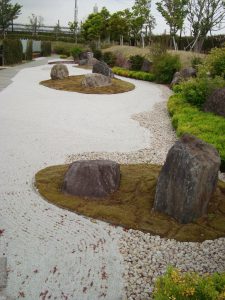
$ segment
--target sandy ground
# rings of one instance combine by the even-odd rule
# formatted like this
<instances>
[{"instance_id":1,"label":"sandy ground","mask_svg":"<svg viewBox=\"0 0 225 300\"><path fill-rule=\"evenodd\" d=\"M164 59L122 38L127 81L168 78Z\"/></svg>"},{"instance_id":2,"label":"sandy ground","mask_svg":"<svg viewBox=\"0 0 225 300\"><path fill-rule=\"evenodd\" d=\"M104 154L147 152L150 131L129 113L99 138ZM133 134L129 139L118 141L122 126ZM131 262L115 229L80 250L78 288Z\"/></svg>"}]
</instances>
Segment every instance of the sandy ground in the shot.
<instances>
[{"instance_id":1,"label":"sandy ground","mask_svg":"<svg viewBox=\"0 0 225 300\"><path fill-rule=\"evenodd\" d=\"M122 273L123 269L121 256L118 249L118 242L122 229L111 226L102 222L96 222L58 208L45 202L33 188L33 181L35 173L40 169L50 165L64 163L66 156L72 153L95 151L134 151L147 147L151 138L150 132L131 119L131 115L151 109L155 103L165 100L166 96L160 87L153 84L131 80L136 85L136 89L128 93L116 95L88 95L52 90L39 85L40 80L47 80L52 66L44 65L38 67L23 69L13 78L13 83L0 92L0 167L0 228L2 232L0 242L0 256L7 256L8 262L8 284L6 293L13 298L34 300L39 299L74 299L83 300L107 299L111 300L122 299L123 289ZM68 66L71 75L87 73L87 71Z\"/></svg>"}]
</instances>

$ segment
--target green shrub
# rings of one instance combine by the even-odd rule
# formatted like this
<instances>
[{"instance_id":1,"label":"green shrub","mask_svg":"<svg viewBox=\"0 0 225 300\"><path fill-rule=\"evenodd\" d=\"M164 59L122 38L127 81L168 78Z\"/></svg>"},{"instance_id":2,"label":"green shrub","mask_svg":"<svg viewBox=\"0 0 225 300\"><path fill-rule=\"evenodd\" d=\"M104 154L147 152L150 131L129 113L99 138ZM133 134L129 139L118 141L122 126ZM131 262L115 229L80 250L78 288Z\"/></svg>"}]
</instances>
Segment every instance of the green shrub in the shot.
<instances>
[{"instance_id":1,"label":"green shrub","mask_svg":"<svg viewBox=\"0 0 225 300\"><path fill-rule=\"evenodd\" d=\"M183 300L187 299L200 300L220 300L225 299L225 273L209 275L209 274L201 276L197 273L193 272L189 272L183 273L177 269L169 267L164 275L158 278L156 282L156 287L153 293L153 299L158 300L165 300L172 299Z\"/></svg>"},{"instance_id":2,"label":"green shrub","mask_svg":"<svg viewBox=\"0 0 225 300\"><path fill-rule=\"evenodd\" d=\"M168 53L165 53L165 54L153 58L153 73L154 73L156 77L156 81L160 83L169 83L172 81L174 73L178 71L179 70L181 66L180 59L178 55L172 55Z\"/></svg>"},{"instance_id":3,"label":"green shrub","mask_svg":"<svg viewBox=\"0 0 225 300\"><path fill-rule=\"evenodd\" d=\"M94 58L97 58L95 59L101 60L103 55L101 50L97 49L94 49L93 52Z\"/></svg>"},{"instance_id":4,"label":"green shrub","mask_svg":"<svg viewBox=\"0 0 225 300\"><path fill-rule=\"evenodd\" d=\"M142 67L144 61L144 57L139 55L133 55L135 56L130 56L129 59L130 65L130 69L136 71L140 71Z\"/></svg>"},{"instance_id":5,"label":"green shrub","mask_svg":"<svg viewBox=\"0 0 225 300\"><path fill-rule=\"evenodd\" d=\"M151 82L155 80L155 78L154 74L146 72L138 71L133 71L117 67L112 68L112 69L115 75L116 74L122 76L136 79L140 80L149 81Z\"/></svg>"},{"instance_id":6,"label":"green shrub","mask_svg":"<svg viewBox=\"0 0 225 300\"><path fill-rule=\"evenodd\" d=\"M33 60L32 59L33 49L33 42L32 40L28 40L27 42L27 46L25 55L25 59L29 61Z\"/></svg>"},{"instance_id":7,"label":"green shrub","mask_svg":"<svg viewBox=\"0 0 225 300\"><path fill-rule=\"evenodd\" d=\"M51 42L49 41L42 41L41 44L41 55L46 57L51 55L52 48L51 46Z\"/></svg>"},{"instance_id":8,"label":"green shrub","mask_svg":"<svg viewBox=\"0 0 225 300\"><path fill-rule=\"evenodd\" d=\"M102 57L103 61L109 65L111 67L115 66L116 57L113 52L105 52Z\"/></svg>"},{"instance_id":9,"label":"green shrub","mask_svg":"<svg viewBox=\"0 0 225 300\"><path fill-rule=\"evenodd\" d=\"M210 78L209 76L205 77L193 78L187 81L185 81L178 85L174 87L174 91L178 93L181 93L186 101L201 108L204 103L209 95L217 88L220 88L225 87L225 80L221 77L218 76L214 78Z\"/></svg>"},{"instance_id":10,"label":"green shrub","mask_svg":"<svg viewBox=\"0 0 225 300\"><path fill-rule=\"evenodd\" d=\"M67 59L69 57L66 55L60 55L60 59Z\"/></svg>"},{"instance_id":11,"label":"green shrub","mask_svg":"<svg viewBox=\"0 0 225 300\"><path fill-rule=\"evenodd\" d=\"M199 65L202 65L203 63L203 59L202 58L198 56L194 56L191 60L191 66L195 69L197 69Z\"/></svg>"},{"instance_id":12,"label":"green shrub","mask_svg":"<svg viewBox=\"0 0 225 300\"><path fill-rule=\"evenodd\" d=\"M197 107L192 105L185 100L183 94L176 94L171 96L168 102L168 110L172 118L172 125L176 130L178 137L186 133L192 134L206 142L213 145L218 151L220 155L221 159L221 170L225 171L225 134L224 136L225 128L225 118L215 115L211 113L207 113L202 111Z\"/></svg>"},{"instance_id":13,"label":"green shrub","mask_svg":"<svg viewBox=\"0 0 225 300\"><path fill-rule=\"evenodd\" d=\"M79 59L79 55L83 52L83 49L79 47L73 47L71 50L71 55L75 61L76 60Z\"/></svg>"},{"instance_id":14,"label":"green shrub","mask_svg":"<svg viewBox=\"0 0 225 300\"><path fill-rule=\"evenodd\" d=\"M200 69L200 72L208 71L212 77L219 76L223 77L225 80L225 48L216 48L212 49L209 55L208 54L204 62L202 69Z\"/></svg>"},{"instance_id":15,"label":"green shrub","mask_svg":"<svg viewBox=\"0 0 225 300\"><path fill-rule=\"evenodd\" d=\"M8 65L20 63L22 62L23 54L23 49L21 41L17 39L9 40L11 39L4 39L3 42L4 60L5 64Z\"/></svg>"},{"instance_id":16,"label":"green shrub","mask_svg":"<svg viewBox=\"0 0 225 300\"><path fill-rule=\"evenodd\" d=\"M53 49L56 54L70 56L71 48L73 47L68 47L65 45L59 44L55 44L57 45L54 45Z\"/></svg>"}]
</instances>

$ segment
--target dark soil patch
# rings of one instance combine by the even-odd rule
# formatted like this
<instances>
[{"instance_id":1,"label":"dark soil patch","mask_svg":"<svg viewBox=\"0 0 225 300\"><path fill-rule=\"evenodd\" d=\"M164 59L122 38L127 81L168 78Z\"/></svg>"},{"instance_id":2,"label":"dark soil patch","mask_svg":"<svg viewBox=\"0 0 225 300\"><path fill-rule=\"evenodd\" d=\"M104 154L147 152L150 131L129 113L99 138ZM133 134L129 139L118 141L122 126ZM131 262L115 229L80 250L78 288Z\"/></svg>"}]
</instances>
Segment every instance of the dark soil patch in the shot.
<instances>
[{"instance_id":1,"label":"dark soil patch","mask_svg":"<svg viewBox=\"0 0 225 300\"><path fill-rule=\"evenodd\" d=\"M157 178L161 167L160 166L145 164L138 164L134 165L121 165L121 181L119 190L107 197L102 199L95 199L64 195L61 191L62 184L64 176L68 168L68 165L52 166L44 169L38 172L35 177L36 181L36 186L42 196L52 203L58 206L83 215L101 220L128 228L136 229L180 241L187 241L200 242L210 239L214 239L225 236L225 183L219 181L217 188L209 204L208 213L204 218L199 219L194 223L183 225L180 224L173 219L165 215L152 212L154 198Z\"/></svg>"},{"instance_id":2,"label":"dark soil patch","mask_svg":"<svg viewBox=\"0 0 225 300\"><path fill-rule=\"evenodd\" d=\"M80 75L78 76L70 76L61 80L48 80L40 82L40 84L44 85L44 86L58 90L62 90L67 91L83 93L88 94L114 94L127 92L132 90L136 87L134 85L128 82L118 79L112 79L112 85L108 86L100 87L86 87L81 85L81 83L84 77L84 75Z\"/></svg>"}]
</instances>

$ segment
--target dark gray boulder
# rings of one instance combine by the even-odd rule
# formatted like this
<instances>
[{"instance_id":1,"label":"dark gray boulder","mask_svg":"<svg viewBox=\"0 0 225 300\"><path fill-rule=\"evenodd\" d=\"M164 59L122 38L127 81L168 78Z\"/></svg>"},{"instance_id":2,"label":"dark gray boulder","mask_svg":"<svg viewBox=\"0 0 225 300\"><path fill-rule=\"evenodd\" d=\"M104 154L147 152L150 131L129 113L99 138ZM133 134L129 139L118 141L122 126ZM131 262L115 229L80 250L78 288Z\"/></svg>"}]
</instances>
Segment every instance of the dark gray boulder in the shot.
<instances>
[{"instance_id":1,"label":"dark gray boulder","mask_svg":"<svg viewBox=\"0 0 225 300\"><path fill-rule=\"evenodd\" d=\"M173 147L169 151L164 166L163 166L158 179L154 204L154 210L158 212L164 213L174 218L181 223L189 223L202 216L207 213L207 209L208 203L216 187L218 177L218 173L221 161L217 150L212 146L191 135L185 134L180 140L175 143Z\"/></svg>"},{"instance_id":2,"label":"dark gray boulder","mask_svg":"<svg viewBox=\"0 0 225 300\"><path fill-rule=\"evenodd\" d=\"M99 61L93 65L92 73L98 73L103 75L106 76L113 78L114 76L114 75L112 71L106 63L102 61Z\"/></svg>"},{"instance_id":3,"label":"dark gray boulder","mask_svg":"<svg viewBox=\"0 0 225 300\"><path fill-rule=\"evenodd\" d=\"M104 197L118 190L120 182L120 168L119 164L113 161L107 160L86 160L82 161L77 161L72 164L69 168L64 178L62 190L65 193L72 195L87 197Z\"/></svg>"},{"instance_id":4,"label":"dark gray boulder","mask_svg":"<svg viewBox=\"0 0 225 300\"><path fill-rule=\"evenodd\" d=\"M65 78L69 76L69 72L67 66L63 64L57 64L52 67L50 75L52 80L64 79Z\"/></svg>"},{"instance_id":5,"label":"dark gray boulder","mask_svg":"<svg viewBox=\"0 0 225 300\"><path fill-rule=\"evenodd\" d=\"M176 72L173 77L173 79L171 83L171 87L172 86L176 84L178 84L182 81L187 80L193 77L196 77L196 69L195 69L191 67L187 67L189 68L185 68L180 71L181 72Z\"/></svg>"},{"instance_id":6,"label":"dark gray boulder","mask_svg":"<svg viewBox=\"0 0 225 300\"><path fill-rule=\"evenodd\" d=\"M144 59L141 69L141 71L145 72L149 72L151 70L152 66L152 62L148 61L150 60Z\"/></svg>"},{"instance_id":7,"label":"dark gray boulder","mask_svg":"<svg viewBox=\"0 0 225 300\"><path fill-rule=\"evenodd\" d=\"M211 112L221 116L225 117L225 88L221 88L213 91L212 93L207 99L204 105L204 111L209 112Z\"/></svg>"},{"instance_id":8,"label":"dark gray boulder","mask_svg":"<svg viewBox=\"0 0 225 300\"><path fill-rule=\"evenodd\" d=\"M112 84L111 78L103 75L101 74L93 73L91 74L87 74L85 75L83 80L82 81L82 85L86 87L99 87L108 86Z\"/></svg>"}]
</instances>

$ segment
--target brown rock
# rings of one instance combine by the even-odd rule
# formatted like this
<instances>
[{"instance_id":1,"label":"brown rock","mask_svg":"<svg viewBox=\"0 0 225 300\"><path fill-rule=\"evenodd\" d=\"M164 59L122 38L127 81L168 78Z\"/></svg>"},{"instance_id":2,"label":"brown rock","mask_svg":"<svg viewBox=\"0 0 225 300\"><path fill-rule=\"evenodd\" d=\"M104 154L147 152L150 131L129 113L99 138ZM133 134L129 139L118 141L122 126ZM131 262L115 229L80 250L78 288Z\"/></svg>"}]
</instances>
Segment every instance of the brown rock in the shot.
<instances>
[{"instance_id":1,"label":"brown rock","mask_svg":"<svg viewBox=\"0 0 225 300\"><path fill-rule=\"evenodd\" d=\"M112 71L106 63L102 61L99 61L93 65L92 73L98 73L103 75L109 77L113 78L114 76L113 72Z\"/></svg>"},{"instance_id":2,"label":"brown rock","mask_svg":"<svg viewBox=\"0 0 225 300\"><path fill-rule=\"evenodd\" d=\"M101 74L94 73L92 74L86 74L83 80L82 81L82 85L86 87L99 87L108 86L112 84L111 79L110 77L105 76Z\"/></svg>"},{"instance_id":3,"label":"brown rock","mask_svg":"<svg viewBox=\"0 0 225 300\"><path fill-rule=\"evenodd\" d=\"M180 71L181 72L176 72L173 77L173 79L171 83L171 87L172 86L176 84L178 84L182 81L187 80L193 77L196 77L196 70L194 68L190 67L186 68L185 68Z\"/></svg>"},{"instance_id":4,"label":"brown rock","mask_svg":"<svg viewBox=\"0 0 225 300\"><path fill-rule=\"evenodd\" d=\"M221 116L225 117L225 88L219 88L221 89L217 89L214 91L212 93L207 99L204 105L204 111L209 112L211 112Z\"/></svg>"},{"instance_id":5,"label":"brown rock","mask_svg":"<svg viewBox=\"0 0 225 300\"><path fill-rule=\"evenodd\" d=\"M63 64L57 64L53 66L51 70L51 74L50 75L52 80L64 79L65 78L69 76L69 72L67 66Z\"/></svg>"},{"instance_id":6,"label":"brown rock","mask_svg":"<svg viewBox=\"0 0 225 300\"><path fill-rule=\"evenodd\" d=\"M181 223L189 223L202 216L207 213L207 209L208 203L216 187L218 177L218 173L220 165L220 158L216 149L212 146L202 141L191 135L185 134L180 140L175 143L173 147L169 151L164 166L163 166L159 176L157 185L154 206L154 210L160 212L165 213L171 216Z\"/></svg>"},{"instance_id":7,"label":"brown rock","mask_svg":"<svg viewBox=\"0 0 225 300\"><path fill-rule=\"evenodd\" d=\"M72 164L69 168L65 176L62 189L63 192L69 194L78 196L95 197L104 197L111 193L115 192L119 188L120 178L120 169L119 164L113 161L107 160L85 160L83 161L77 161Z\"/></svg>"}]
</instances>

